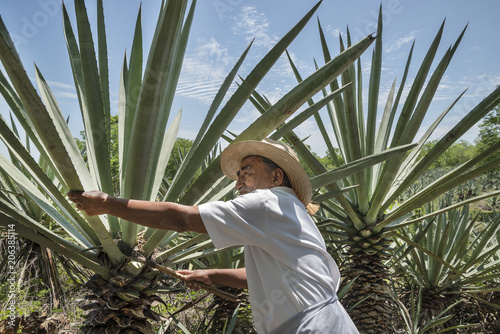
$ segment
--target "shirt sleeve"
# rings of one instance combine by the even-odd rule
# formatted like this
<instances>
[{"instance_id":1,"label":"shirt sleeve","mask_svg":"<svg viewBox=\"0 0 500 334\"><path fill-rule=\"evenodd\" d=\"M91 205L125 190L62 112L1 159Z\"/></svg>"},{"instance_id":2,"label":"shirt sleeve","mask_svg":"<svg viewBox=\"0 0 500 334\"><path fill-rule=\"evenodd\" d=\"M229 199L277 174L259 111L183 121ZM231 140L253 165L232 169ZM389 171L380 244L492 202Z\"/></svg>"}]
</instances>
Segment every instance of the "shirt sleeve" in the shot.
<instances>
[{"instance_id":1,"label":"shirt sleeve","mask_svg":"<svg viewBox=\"0 0 500 334\"><path fill-rule=\"evenodd\" d=\"M267 219L265 199L262 198L262 192L256 191L236 198L226 202L219 201L206 203L199 205L199 212L207 231L216 247L219 248L232 246L255 245L260 245L264 244L267 237L268 224Z\"/></svg>"}]
</instances>

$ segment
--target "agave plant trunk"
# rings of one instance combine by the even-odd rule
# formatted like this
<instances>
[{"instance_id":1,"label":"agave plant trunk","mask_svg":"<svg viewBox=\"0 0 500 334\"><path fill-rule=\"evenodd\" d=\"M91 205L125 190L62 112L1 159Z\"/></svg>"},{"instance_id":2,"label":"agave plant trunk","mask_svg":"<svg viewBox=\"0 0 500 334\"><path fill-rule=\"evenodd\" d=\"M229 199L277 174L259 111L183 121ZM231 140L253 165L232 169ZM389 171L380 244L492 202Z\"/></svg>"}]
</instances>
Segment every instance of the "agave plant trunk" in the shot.
<instances>
[{"instance_id":1,"label":"agave plant trunk","mask_svg":"<svg viewBox=\"0 0 500 334\"><path fill-rule=\"evenodd\" d=\"M355 279L354 285L350 288L348 294L341 300L347 310L360 333L387 333L394 319L395 310L389 288L389 272L384 263L385 257L378 253L374 254L367 254L363 252L356 252L351 249L349 255L351 263L348 269L341 273L347 283Z\"/></svg>"}]
</instances>

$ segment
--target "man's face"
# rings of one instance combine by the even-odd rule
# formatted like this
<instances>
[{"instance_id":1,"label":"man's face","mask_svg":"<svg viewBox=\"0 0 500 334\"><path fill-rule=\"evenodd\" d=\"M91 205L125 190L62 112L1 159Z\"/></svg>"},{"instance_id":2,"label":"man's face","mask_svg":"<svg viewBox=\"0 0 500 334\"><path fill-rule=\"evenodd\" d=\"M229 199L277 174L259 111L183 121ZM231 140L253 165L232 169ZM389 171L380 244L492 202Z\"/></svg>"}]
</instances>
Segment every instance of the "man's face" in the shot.
<instances>
[{"instance_id":1,"label":"man's face","mask_svg":"<svg viewBox=\"0 0 500 334\"><path fill-rule=\"evenodd\" d=\"M249 156L241 161L240 168L237 173L238 177L236 188L241 196L242 195L246 194L258 189L267 189L276 186L275 172L270 171L258 156Z\"/></svg>"}]
</instances>

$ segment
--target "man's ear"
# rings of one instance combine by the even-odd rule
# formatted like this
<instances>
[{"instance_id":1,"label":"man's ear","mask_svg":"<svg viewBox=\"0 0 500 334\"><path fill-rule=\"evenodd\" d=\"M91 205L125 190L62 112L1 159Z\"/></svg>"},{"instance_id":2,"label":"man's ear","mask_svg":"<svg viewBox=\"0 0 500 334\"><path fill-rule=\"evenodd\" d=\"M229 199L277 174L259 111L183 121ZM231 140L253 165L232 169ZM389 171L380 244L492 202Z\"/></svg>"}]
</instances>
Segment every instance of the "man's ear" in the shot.
<instances>
[{"instance_id":1,"label":"man's ear","mask_svg":"<svg viewBox=\"0 0 500 334\"><path fill-rule=\"evenodd\" d=\"M284 178L284 173L282 169L280 168L276 168L273 172L273 185L276 186L280 186L283 184Z\"/></svg>"}]
</instances>

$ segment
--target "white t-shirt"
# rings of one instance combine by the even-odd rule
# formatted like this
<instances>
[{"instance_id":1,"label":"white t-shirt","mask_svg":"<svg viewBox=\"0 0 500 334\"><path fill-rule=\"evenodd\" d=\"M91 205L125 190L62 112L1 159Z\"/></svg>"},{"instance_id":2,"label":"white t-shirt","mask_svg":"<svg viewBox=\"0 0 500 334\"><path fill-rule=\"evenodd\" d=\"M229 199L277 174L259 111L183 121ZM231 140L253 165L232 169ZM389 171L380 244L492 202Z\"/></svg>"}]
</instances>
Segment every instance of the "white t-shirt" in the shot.
<instances>
[{"instance_id":1,"label":"white t-shirt","mask_svg":"<svg viewBox=\"0 0 500 334\"><path fill-rule=\"evenodd\" d=\"M267 333L309 306L330 298L336 294L340 278L340 274L336 264L327 251L321 234L292 189L283 186L270 189L260 189L226 202L217 201L203 204L199 206L200 215L214 244L218 248L243 245L245 249L245 258L248 286L255 328L260 333Z\"/></svg>"}]
</instances>

